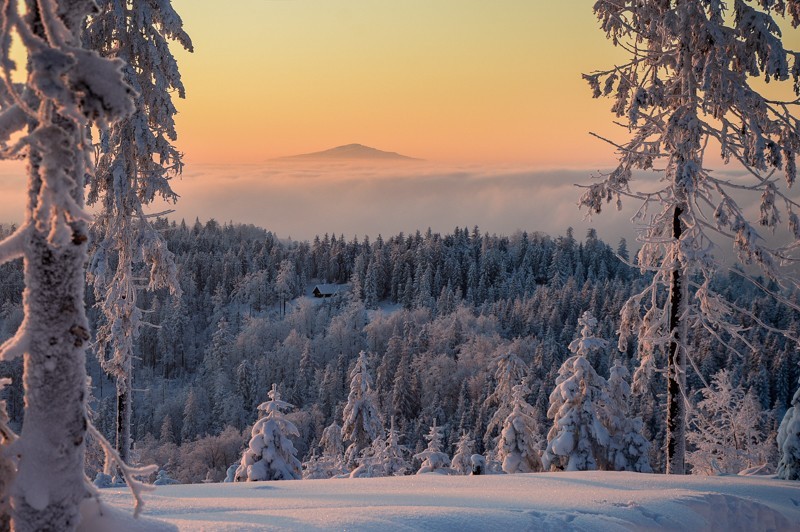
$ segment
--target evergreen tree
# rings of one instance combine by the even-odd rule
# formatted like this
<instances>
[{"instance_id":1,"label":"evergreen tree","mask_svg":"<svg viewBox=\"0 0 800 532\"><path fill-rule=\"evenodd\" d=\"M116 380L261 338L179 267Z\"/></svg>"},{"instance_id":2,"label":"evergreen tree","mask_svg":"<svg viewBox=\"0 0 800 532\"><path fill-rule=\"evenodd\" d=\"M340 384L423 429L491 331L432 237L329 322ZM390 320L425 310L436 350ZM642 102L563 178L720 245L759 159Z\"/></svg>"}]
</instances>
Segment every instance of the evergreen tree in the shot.
<instances>
[{"instance_id":1,"label":"evergreen tree","mask_svg":"<svg viewBox=\"0 0 800 532\"><path fill-rule=\"evenodd\" d=\"M371 445L374 440L383 435L383 425L379 415L371 385L372 381L368 368L367 356L365 351L361 351L354 367L350 374L350 390L347 402L343 412L342 437L350 443L345 454L346 463L354 464L360 452L365 448Z\"/></svg>"},{"instance_id":2,"label":"evergreen tree","mask_svg":"<svg viewBox=\"0 0 800 532\"><path fill-rule=\"evenodd\" d=\"M285 480L302 479L301 464L296 457L296 450L289 437L300 437L298 429L295 425L285 418L282 411L293 407L282 400L274 383L269 394L269 401L261 404L258 408L264 414L253 426L248 447L244 452L234 478L236 482L245 481Z\"/></svg>"},{"instance_id":3,"label":"evergreen tree","mask_svg":"<svg viewBox=\"0 0 800 532\"><path fill-rule=\"evenodd\" d=\"M777 473L779 478L790 480L800 480L800 387L793 396L791 406L786 412L782 420L779 428L777 440L780 456Z\"/></svg>"},{"instance_id":4,"label":"evergreen tree","mask_svg":"<svg viewBox=\"0 0 800 532\"><path fill-rule=\"evenodd\" d=\"M643 373L655 370L654 350L664 347L667 353L666 473L684 474L686 427L686 371L689 352L689 324L713 332L721 329L737 338L740 329L730 322L733 306L714 293L711 281L719 265L714 252L716 240L730 239L740 262L758 265L770 280L780 278L778 266L797 246L771 250L756 230L756 223L772 230L779 224L781 203L795 241L800 237L800 224L794 211L799 205L786 191L796 179L796 158L800 145L800 127L790 113L800 100L781 102L766 98L750 85L750 78L792 82L795 94L800 95L800 58L782 47L781 31L773 16L789 14L793 28L800 24L800 4L796 0L751 2L743 0L728 3L717 0L681 1L602 0L593 5L606 36L633 56L624 66L586 75L595 97L612 95L616 117L626 117L632 140L615 145L619 151L619 165L585 190L580 203L598 214L606 202L624 197L643 202L636 220L644 226L637 263L653 272L651 285L630 299L623 313L620 340L637 333ZM717 142L723 161L735 160L751 179L746 185L713 173L703 165L708 141ZM733 196L745 190L761 197L758 222L751 222ZM634 189L635 171L658 169L664 170L659 184ZM783 170L787 186L781 187L772 172Z\"/></svg>"},{"instance_id":5,"label":"evergreen tree","mask_svg":"<svg viewBox=\"0 0 800 532\"><path fill-rule=\"evenodd\" d=\"M566 470L573 471L592 470L604 467L610 438L608 431L602 424L600 409L603 404L607 403L605 379L599 376L583 356L575 355L566 360L561 367L556 382L556 387L550 395L550 406L547 413L548 418L553 420L553 425L547 436L547 447L542 457L545 470Z\"/></svg>"},{"instance_id":6,"label":"evergreen tree","mask_svg":"<svg viewBox=\"0 0 800 532\"><path fill-rule=\"evenodd\" d=\"M146 278L149 291L167 287L176 295L180 291L174 261L161 234L153 227L143 209L157 197L173 202L178 198L169 185L170 178L181 173L183 155L171 144L177 137L173 115L177 113L172 101L173 92L184 98L184 89L176 62L167 45L167 39L178 41L186 50L192 51L192 44L169 0L129 3L124 0L100 0L100 12L93 15L83 34L85 44L104 56L123 60L125 79L136 91L134 113L100 132L99 157L94 175L89 183L88 205L101 204L92 226L94 248L88 274L106 322L97 331L96 352L105 370L117 380L118 424L116 434L116 449L122 459L127 462L131 442L130 435L134 346L142 323L142 314L137 305L137 292L142 285L138 278Z\"/></svg>"},{"instance_id":7,"label":"evergreen tree","mask_svg":"<svg viewBox=\"0 0 800 532\"><path fill-rule=\"evenodd\" d=\"M80 519L79 507L89 496L84 470L85 439L87 431L85 349L90 336L84 305L85 270L89 214L84 211L83 183L93 170L87 135L91 121L104 126L132 113L132 89L123 81L121 61L105 59L83 48L78 35L95 3L57 0L42 2L29 1L4 3L0 23L4 29L0 53L4 82L0 94L0 142L2 157L17 157L24 145L28 166L25 220L16 232L0 243L0 263L23 257L25 286L23 297L24 321L14 336L0 346L0 360L10 360L24 355L25 421L15 452L20 458L12 487L12 528L16 530L74 530ZM16 62L10 55L12 34L24 35L20 47L29 71L24 85L16 83ZM26 129L25 135L17 135L10 147L11 136Z\"/></svg>"},{"instance_id":8,"label":"evergreen tree","mask_svg":"<svg viewBox=\"0 0 800 532\"><path fill-rule=\"evenodd\" d=\"M519 384L513 387L511 412L505 420L497 446L497 459L502 462L502 470L507 474L537 472L542 471L542 464L539 453L539 440L538 427L532 407L526 401L526 397L530 392L529 388L523 384Z\"/></svg>"},{"instance_id":9,"label":"evergreen tree","mask_svg":"<svg viewBox=\"0 0 800 532\"><path fill-rule=\"evenodd\" d=\"M488 449L492 447L502 427L512 408L513 387L527 377L528 367L517 355L511 352L506 352L495 359L496 370L494 374L496 385L493 393L486 398L485 405L489 407L496 407L495 411L487 425L484 442Z\"/></svg>"},{"instance_id":10,"label":"evergreen tree","mask_svg":"<svg viewBox=\"0 0 800 532\"><path fill-rule=\"evenodd\" d=\"M410 470L411 466L406 458L410 451L406 446L400 444L400 433L395 427L393 421L392 425L388 431L383 451L380 456L385 476L400 476L404 475Z\"/></svg>"},{"instance_id":11,"label":"evergreen tree","mask_svg":"<svg viewBox=\"0 0 800 532\"><path fill-rule=\"evenodd\" d=\"M471 458L474 451L474 441L468 433L464 432L457 443L455 452L451 462L451 466L453 470L463 475L469 475L472 471L472 463Z\"/></svg>"},{"instance_id":12,"label":"evergreen tree","mask_svg":"<svg viewBox=\"0 0 800 532\"><path fill-rule=\"evenodd\" d=\"M649 462L650 442L641 435L643 424L640 418L631 418L629 414L630 386L628 382L629 372L617 359L610 371L607 393L608 397L605 410L603 414L605 425L609 432L611 440L608 449L609 453L608 462L609 468L618 471L633 471L647 473L653 472Z\"/></svg>"},{"instance_id":13,"label":"evergreen tree","mask_svg":"<svg viewBox=\"0 0 800 532\"><path fill-rule=\"evenodd\" d=\"M414 458L422 461L420 468L417 472L417 474L429 473L433 472L443 474L452 474L453 470L450 467L450 460L447 454L442 451L443 428L438 426L434 422L425 438L428 442L427 448L423 451L414 455Z\"/></svg>"}]
</instances>

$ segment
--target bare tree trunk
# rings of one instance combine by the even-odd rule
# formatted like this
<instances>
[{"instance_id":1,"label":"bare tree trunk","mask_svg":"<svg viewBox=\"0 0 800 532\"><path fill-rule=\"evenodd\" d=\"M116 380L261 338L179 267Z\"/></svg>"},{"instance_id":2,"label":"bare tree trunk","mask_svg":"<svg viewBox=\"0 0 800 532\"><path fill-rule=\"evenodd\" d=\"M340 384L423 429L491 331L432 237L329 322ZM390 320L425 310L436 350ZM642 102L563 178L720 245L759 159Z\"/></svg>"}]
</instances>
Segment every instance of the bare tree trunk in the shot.
<instances>
[{"instance_id":1,"label":"bare tree trunk","mask_svg":"<svg viewBox=\"0 0 800 532\"><path fill-rule=\"evenodd\" d=\"M681 346L681 342L685 341L684 328L681 323L683 310L686 304L685 281L679 265L675 264L670 276L669 305L669 326L670 339L668 350L667 373L666 466L666 474L685 474L685 453L686 407L683 393L685 381L685 354ZM672 235L677 242L683 233L683 226L680 218L684 209L679 205L674 209Z\"/></svg>"}]
</instances>

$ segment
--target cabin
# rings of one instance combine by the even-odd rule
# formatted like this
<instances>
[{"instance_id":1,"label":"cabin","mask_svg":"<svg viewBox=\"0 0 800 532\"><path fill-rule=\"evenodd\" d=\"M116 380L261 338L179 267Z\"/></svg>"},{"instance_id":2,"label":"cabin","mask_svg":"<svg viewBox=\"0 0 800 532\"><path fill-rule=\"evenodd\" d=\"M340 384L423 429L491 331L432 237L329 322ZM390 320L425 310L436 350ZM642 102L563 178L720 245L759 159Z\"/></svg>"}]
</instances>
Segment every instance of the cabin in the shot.
<instances>
[{"instance_id":1,"label":"cabin","mask_svg":"<svg viewBox=\"0 0 800 532\"><path fill-rule=\"evenodd\" d=\"M313 291L313 295L317 298L324 298L331 297L339 293L347 285L329 284L319 284L314 287Z\"/></svg>"}]
</instances>

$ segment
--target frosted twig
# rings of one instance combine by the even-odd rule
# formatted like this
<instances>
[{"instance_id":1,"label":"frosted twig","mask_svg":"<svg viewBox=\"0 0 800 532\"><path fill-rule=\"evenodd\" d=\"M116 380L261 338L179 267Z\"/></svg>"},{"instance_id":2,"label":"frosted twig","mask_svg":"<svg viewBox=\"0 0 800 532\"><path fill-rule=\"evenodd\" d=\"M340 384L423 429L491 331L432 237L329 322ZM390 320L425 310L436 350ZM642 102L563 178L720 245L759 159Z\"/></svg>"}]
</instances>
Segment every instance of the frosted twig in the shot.
<instances>
[{"instance_id":1,"label":"frosted twig","mask_svg":"<svg viewBox=\"0 0 800 532\"><path fill-rule=\"evenodd\" d=\"M136 479L135 476L143 476L151 474L157 470L157 466L153 465L135 468L127 465L102 434L96 428L89 420L87 428L87 432L99 443L108 459L115 463L122 473L125 480L135 500L134 513L134 518L138 516L144 504L142 496L142 491L153 491L155 488Z\"/></svg>"}]
</instances>

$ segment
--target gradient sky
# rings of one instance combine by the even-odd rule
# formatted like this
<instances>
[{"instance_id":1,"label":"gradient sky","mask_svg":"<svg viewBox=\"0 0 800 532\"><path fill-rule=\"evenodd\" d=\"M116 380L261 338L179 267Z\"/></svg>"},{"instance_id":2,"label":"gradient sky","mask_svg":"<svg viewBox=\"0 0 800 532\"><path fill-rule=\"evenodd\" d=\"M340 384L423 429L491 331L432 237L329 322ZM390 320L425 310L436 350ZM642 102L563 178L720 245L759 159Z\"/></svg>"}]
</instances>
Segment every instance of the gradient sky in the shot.
<instances>
[{"instance_id":1,"label":"gradient sky","mask_svg":"<svg viewBox=\"0 0 800 532\"><path fill-rule=\"evenodd\" d=\"M542 167L591 166L611 161L609 147L587 135L590 129L608 130L610 101L593 101L580 73L612 65L618 54L598 29L588 1L486 0L237 0L231 3L173 0L195 43L195 54L177 53L189 97L179 104L180 142L190 163L261 163L273 157L320 150L347 143L360 143L429 160L465 162L526 162Z\"/></svg>"},{"instance_id":2,"label":"gradient sky","mask_svg":"<svg viewBox=\"0 0 800 532\"><path fill-rule=\"evenodd\" d=\"M589 135L590 131L623 141L628 131L613 125L609 99L594 100L580 74L610 67L627 59L601 33L592 11L593 0L232 0L227 2L172 0L196 46L192 55L173 46L187 91L187 100L177 100L179 145L188 166L173 186L180 198L171 217L252 223L293 238L310 239L316 234L387 235L431 227L437 232L478 225L486 232L508 234L518 229L558 234L571 224L579 232L593 224L607 241L634 236L628 218L635 205L626 205L626 213L607 212L588 222L576 206L580 192L573 184L588 182L592 172L613 166L613 147ZM399 168L338 165L318 165L307 168L269 161L276 157L319 151L352 142L420 158L428 162ZM0 164L0 222L20 222L24 213L24 171L19 163ZM800 49L800 30L787 30L783 40L789 48Z\"/></svg>"}]
</instances>

